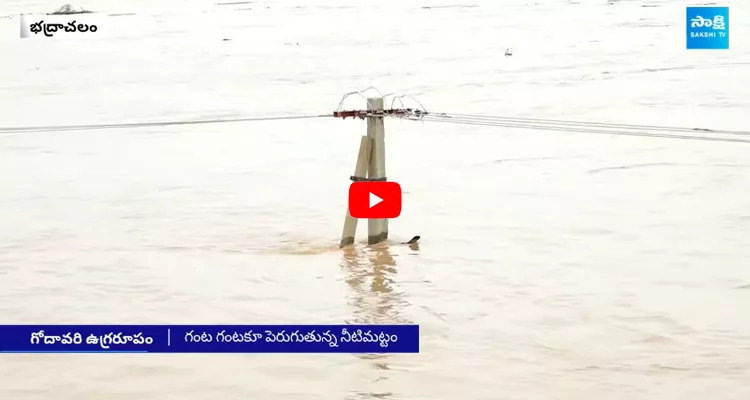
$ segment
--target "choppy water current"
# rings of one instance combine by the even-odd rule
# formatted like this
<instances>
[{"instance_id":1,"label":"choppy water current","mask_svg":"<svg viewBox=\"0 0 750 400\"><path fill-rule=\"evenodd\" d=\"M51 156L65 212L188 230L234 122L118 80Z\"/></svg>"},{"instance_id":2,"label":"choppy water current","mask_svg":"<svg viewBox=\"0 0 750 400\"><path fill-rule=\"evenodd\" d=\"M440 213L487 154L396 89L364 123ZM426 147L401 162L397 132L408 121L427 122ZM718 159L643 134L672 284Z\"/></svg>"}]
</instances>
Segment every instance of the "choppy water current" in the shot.
<instances>
[{"instance_id":1,"label":"choppy water current","mask_svg":"<svg viewBox=\"0 0 750 400\"><path fill-rule=\"evenodd\" d=\"M422 235L421 248L362 245L366 228L360 223L358 246L342 252L337 247L363 121L318 120L56 132L0 136L0 323L222 323L231 324L384 322L421 324L420 355L5 355L0 358L0 398L7 399L498 399L749 399L750 383L750 145L620 137L386 120L387 175L405 189L403 215L389 224L394 241ZM88 36L19 40L18 13L49 13L62 3L0 1L0 127L329 113L345 93L374 85L384 92L415 94L430 111L748 130L750 74L750 6L738 0L720 4L731 6L730 51L686 51L683 1L484 1L451 8L446 0L407 2L266 1L226 4L210 1L91 1L73 4L99 12L100 30ZM352 96L345 108L364 108L364 100Z\"/></svg>"}]
</instances>

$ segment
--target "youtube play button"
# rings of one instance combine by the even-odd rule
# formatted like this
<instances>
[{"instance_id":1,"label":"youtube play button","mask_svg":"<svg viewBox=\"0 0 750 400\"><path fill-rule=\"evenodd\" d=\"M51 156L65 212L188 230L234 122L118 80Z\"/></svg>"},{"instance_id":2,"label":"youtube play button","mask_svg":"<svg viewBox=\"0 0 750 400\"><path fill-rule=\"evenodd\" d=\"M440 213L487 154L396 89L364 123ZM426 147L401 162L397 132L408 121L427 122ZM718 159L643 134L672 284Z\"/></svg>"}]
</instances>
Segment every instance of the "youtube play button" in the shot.
<instances>
[{"instance_id":1,"label":"youtube play button","mask_svg":"<svg viewBox=\"0 0 750 400\"><path fill-rule=\"evenodd\" d=\"M396 218L400 215L402 202L401 186L395 182L355 182L351 184L349 192L349 198L348 205L351 216L355 218L370 219Z\"/></svg>"}]
</instances>

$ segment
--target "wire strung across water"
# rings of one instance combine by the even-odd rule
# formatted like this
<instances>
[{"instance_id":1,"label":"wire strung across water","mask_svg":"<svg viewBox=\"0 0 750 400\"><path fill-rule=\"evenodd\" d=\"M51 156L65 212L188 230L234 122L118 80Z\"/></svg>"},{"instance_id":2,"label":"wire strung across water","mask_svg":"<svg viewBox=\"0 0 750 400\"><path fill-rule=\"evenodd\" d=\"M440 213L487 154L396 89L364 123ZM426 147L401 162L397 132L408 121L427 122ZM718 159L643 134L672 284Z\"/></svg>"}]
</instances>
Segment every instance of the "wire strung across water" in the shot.
<instances>
[{"instance_id":1,"label":"wire strung across water","mask_svg":"<svg viewBox=\"0 0 750 400\"><path fill-rule=\"evenodd\" d=\"M750 143L750 131L734 130L716 130L695 128L609 123L582 121L571 121L548 119L511 117L456 113L433 113L426 110L404 116L390 116L409 120L467 125L579 133L650 137L676 139L744 143ZM72 125L17 127L0 127L0 136L7 136L25 134L36 132L72 131L110 129L208 124L309 119L332 117L332 114L318 114L314 115L293 115L265 117L230 118L178 121L143 122L110 124ZM718 136L716 135L735 136L735 138ZM736 138L736 136L747 136L748 138Z\"/></svg>"},{"instance_id":2,"label":"wire strung across water","mask_svg":"<svg viewBox=\"0 0 750 400\"><path fill-rule=\"evenodd\" d=\"M297 115L266 117L229 118L198 120L176 121L147 122L108 124L49 126L23 127L6 127L0 128L0 136L37 132L66 131L91 130L126 128L139 128L165 126L190 125L206 124L247 122L310 119L316 118L331 117L331 114L321 114L317 115Z\"/></svg>"},{"instance_id":3,"label":"wire strung across water","mask_svg":"<svg viewBox=\"0 0 750 400\"><path fill-rule=\"evenodd\" d=\"M624 136L636 136L691 140L743 143L750 143L750 131L732 130L716 130L697 128L675 127L648 125L638 125L577 121L570 121L546 119L505 117L471 114L447 113L428 113L417 117L406 117L405 119L431 122L481 126L565 132L615 135ZM743 136L748 136L747 139L723 137L714 135Z\"/></svg>"}]
</instances>

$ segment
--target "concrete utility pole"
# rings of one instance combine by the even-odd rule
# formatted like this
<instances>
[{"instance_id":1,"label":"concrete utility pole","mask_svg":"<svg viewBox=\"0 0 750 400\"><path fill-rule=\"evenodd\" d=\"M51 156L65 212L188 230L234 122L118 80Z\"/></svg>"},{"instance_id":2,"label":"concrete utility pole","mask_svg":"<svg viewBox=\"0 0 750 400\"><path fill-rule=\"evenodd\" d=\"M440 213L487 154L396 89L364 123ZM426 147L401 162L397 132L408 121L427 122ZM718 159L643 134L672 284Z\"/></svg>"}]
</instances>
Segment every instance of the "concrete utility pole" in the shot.
<instances>
[{"instance_id":1,"label":"concrete utility pole","mask_svg":"<svg viewBox=\"0 0 750 400\"><path fill-rule=\"evenodd\" d=\"M384 98L368 98L367 103L367 135L361 138L360 147L354 174L351 178L354 181L386 181L386 173L384 131ZM369 219L368 224L368 244L376 244L388 239L388 219ZM340 246L341 248L354 243L358 219L352 217L347 206L347 211Z\"/></svg>"}]
</instances>

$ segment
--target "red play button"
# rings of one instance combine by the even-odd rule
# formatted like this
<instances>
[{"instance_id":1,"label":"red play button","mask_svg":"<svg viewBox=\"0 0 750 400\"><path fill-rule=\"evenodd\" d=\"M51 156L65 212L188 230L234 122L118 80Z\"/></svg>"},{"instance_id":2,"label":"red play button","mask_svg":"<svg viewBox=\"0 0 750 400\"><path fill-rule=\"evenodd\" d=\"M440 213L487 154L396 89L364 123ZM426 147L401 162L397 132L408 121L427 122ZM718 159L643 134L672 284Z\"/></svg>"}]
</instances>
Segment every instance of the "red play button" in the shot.
<instances>
[{"instance_id":1,"label":"red play button","mask_svg":"<svg viewBox=\"0 0 750 400\"><path fill-rule=\"evenodd\" d=\"M401 211L402 199L401 186L395 182L355 182L350 185L348 206L351 216L355 218L368 219L395 218L399 216Z\"/></svg>"}]
</instances>

